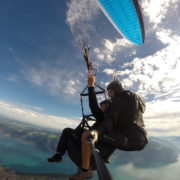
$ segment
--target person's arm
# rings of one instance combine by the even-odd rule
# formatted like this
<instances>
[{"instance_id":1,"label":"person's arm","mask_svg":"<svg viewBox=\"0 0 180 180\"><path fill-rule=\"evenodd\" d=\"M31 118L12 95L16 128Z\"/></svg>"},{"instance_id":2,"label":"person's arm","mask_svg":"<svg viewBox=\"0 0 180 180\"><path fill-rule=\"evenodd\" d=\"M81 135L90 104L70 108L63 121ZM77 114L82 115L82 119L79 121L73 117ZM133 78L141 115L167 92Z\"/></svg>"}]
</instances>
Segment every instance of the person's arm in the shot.
<instances>
[{"instance_id":1,"label":"person's arm","mask_svg":"<svg viewBox=\"0 0 180 180\"><path fill-rule=\"evenodd\" d=\"M99 111L101 111L98 105L97 99L96 96L94 87L88 87L89 97L89 106L91 110L92 113L95 114Z\"/></svg>"},{"instance_id":2,"label":"person's arm","mask_svg":"<svg viewBox=\"0 0 180 180\"><path fill-rule=\"evenodd\" d=\"M104 118L103 112L101 110L98 105L98 104L96 96L94 87L95 81L95 77L94 75L90 75L88 78L88 84L89 100L89 106L93 115L94 115L97 121L99 121L99 120Z\"/></svg>"}]
</instances>

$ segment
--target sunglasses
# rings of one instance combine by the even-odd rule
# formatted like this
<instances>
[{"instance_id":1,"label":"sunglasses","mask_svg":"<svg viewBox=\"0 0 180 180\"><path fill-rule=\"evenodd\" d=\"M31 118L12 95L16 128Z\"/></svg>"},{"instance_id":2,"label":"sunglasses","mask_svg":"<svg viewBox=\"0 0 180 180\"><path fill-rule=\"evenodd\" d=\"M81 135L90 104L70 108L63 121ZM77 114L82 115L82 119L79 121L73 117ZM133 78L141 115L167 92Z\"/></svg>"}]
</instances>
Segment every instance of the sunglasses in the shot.
<instances>
[{"instance_id":1,"label":"sunglasses","mask_svg":"<svg viewBox=\"0 0 180 180\"><path fill-rule=\"evenodd\" d=\"M108 94L112 94L110 93L114 90L110 89L106 92L108 92Z\"/></svg>"}]
</instances>

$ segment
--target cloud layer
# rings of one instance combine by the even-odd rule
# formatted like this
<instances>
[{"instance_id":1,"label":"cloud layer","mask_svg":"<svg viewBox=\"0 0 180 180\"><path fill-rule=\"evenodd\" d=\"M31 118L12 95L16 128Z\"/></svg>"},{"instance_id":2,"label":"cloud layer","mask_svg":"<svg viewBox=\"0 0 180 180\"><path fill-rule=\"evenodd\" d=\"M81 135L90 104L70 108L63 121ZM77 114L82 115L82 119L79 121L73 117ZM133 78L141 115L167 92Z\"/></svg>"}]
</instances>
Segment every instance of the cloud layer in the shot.
<instances>
[{"instance_id":1,"label":"cloud layer","mask_svg":"<svg viewBox=\"0 0 180 180\"><path fill-rule=\"evenodd\" d=\"M14 120L22 121L23 122L32 124L48 128L50 128L58 130L62 130L67 127L75 128L78 124L79 122L75 120L66 118L65 117L61 117L49 115L38 112L37 111L42 109L38 107L33 107L34 110L31 110L29 107L25 106L21 106L9 103L2 101L0 101L0 115L4 116L5 117L10 118ZM36 112L35 110L36 109Z\"/></svg>"},{"instance_id":2,"label":"cloud layer","mask_svg":"<svg viewBox=\"0 0 180 180\"><path fill-rule=\"evenodd\" d=\"M49 67L49 64L44 63L40 63L37 67L30 67L24 71L24 69L22 72L24 76L24 77L27 81L35 86L45 90L47 91L53 96L64 99L68 100L68 96L72 103L72 97L77 96L79 99L80 85L80 78L78 74L76 76L76 72L70 70L66 68L62 69L59 65L56 67ZM76 102L76 99L73 101Z\"/></svg>"}]
</instances>

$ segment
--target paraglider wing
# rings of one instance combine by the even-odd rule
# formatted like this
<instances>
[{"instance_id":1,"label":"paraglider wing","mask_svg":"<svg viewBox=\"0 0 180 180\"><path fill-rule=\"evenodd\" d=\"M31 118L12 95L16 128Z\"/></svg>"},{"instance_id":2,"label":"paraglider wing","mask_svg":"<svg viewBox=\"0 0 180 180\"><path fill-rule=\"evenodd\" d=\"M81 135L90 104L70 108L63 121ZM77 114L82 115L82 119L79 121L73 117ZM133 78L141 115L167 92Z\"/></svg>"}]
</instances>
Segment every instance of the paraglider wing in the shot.
<instances>
[{"instance_id":1,"label":"paraglider wing","mask_svg":"<svg viewBox=\"0 0 180 180\"><path fill-rule=\"evenodd\" d=\"M138 1L139 0L98 0L98 4L99 4L101 9L110 21L120 34L127 38L129 41L135 44L140 45L144 43L144 25L142 16Z\"/></svg>"}]
</instances>

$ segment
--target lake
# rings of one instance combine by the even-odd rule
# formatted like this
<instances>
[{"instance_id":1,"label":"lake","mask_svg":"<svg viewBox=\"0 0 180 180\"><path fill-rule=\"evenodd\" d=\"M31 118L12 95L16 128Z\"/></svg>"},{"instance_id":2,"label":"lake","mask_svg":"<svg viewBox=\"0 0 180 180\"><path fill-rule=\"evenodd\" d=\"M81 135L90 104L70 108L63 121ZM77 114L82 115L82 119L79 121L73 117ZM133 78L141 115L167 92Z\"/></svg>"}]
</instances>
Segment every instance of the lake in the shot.
<instances>
[{"instance_id":1,"label":"lake","mask_svg":"<svg viewBox=\"0 0 180 180\"><path fill-rule=\"evenodd\" d=\"M48 152L40 150L31 144L27 144L9 137L4 135L0 134L0 165L2 165L21 172L30 173L50 174L54 173L67 174L72 174L77 171L75 166L67 156L65 156L62 163L54 164L48 163L46 160L48 156L49 158L52 154ZM157 179L170 180L180 180L180 157L179 155L178 162L163 166L159 167L149 168L140 168L134 167L131 163L124 165L118 166L112 163L108 167L111 173L115 180L153 180ZM95 172L95 176L92 180L97 179L97 175Z\"/></svg>"}]
</instances>

